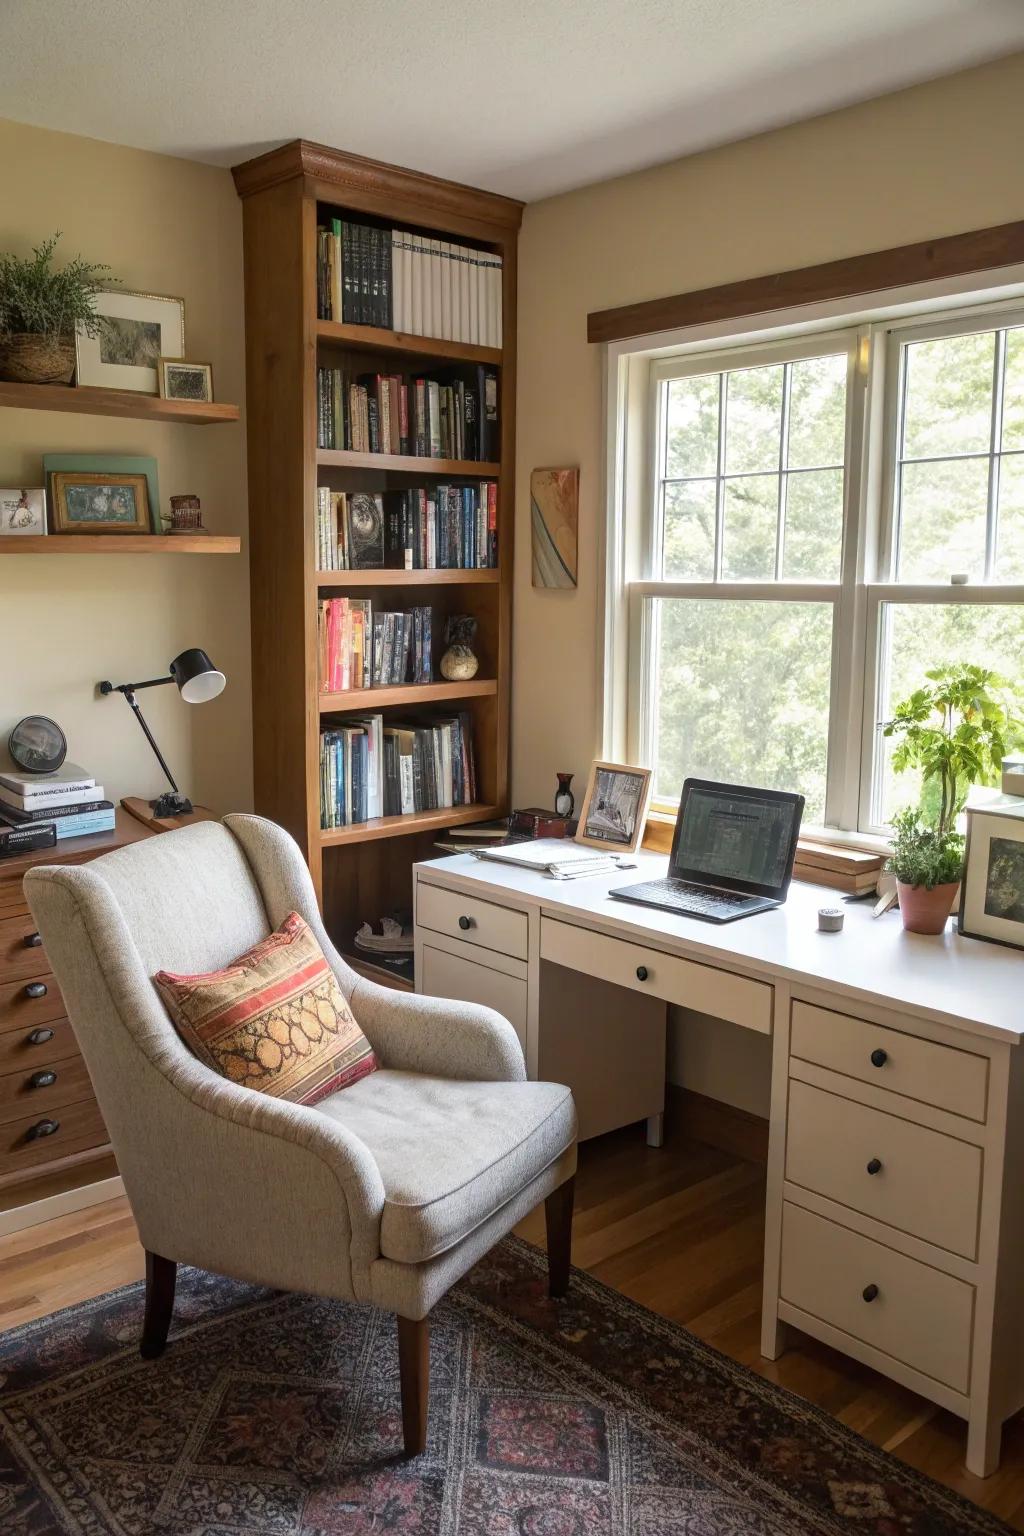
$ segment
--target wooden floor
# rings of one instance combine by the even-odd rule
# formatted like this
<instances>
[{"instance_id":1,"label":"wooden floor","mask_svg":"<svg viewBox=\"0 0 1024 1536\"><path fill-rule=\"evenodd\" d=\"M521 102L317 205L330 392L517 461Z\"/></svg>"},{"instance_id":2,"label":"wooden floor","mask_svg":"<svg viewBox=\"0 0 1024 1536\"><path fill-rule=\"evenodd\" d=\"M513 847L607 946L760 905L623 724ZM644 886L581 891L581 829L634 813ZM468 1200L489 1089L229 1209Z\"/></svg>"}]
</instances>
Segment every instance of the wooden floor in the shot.
<instances>
[{"instance_id":1,"label":"wooden floor","mask_svg":"<svg viewBox=\"0 0 1024 1536\"><path fill-rule=\"evenodd\" d=\"M764 1168L671 1133L664 1149L647 1149L637 1127L586 1144L581 1150L573 1262L644 1305L676 1321L754 1371L819 1404L857 1432L996 1513L1015 1529L1024 1531L1024 1414L1007 1428L1000 1471L984 1482L963 1470L964 1430L960 1421L870 1370L799 1334L779 1362L763 1361L758 1349L764 1194ZM142 1277L143 1257L126 1202L121 1199L0 1239L0 1329L12 1326ZM517 1230L543 1246L543 1216L535 1213Z\"/></svg>"}]
</instances>

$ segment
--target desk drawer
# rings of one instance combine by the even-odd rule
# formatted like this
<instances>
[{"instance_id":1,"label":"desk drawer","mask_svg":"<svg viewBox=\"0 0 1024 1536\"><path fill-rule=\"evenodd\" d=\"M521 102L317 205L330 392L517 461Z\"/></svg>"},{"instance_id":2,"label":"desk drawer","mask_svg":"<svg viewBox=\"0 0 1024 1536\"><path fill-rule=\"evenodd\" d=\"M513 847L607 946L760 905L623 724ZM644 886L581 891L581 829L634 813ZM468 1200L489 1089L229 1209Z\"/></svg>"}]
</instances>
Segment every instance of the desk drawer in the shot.
<instances>
[{"instance_id":1,"label":"desk drawer","mask_svg":"<svg viewBox=\"0 0 1024 1536\"><path fill-rule=\"evenodd\" d=\"M52 974L44 973L26 981L0 982L0 1037L6 1032L17 1029L29 1030L65 1016L66 1011L62 994ZM0 1064L0 1073L5 1069Z\"/></svg>"},{"instance_id":2,"label":"desk drawer","mask_svg":"<svg viewBox=\"0 0 1024 1536\"><path fill-rule=\"evenodd\" d=\"M786 1179L971 1261L976 1256L982 1170L981 1148L793 1079L790 1083L786 1155Z\"/></svg>"},{"instance_id":3,"label":"desk drawer","mask_svg":"<svg viewBox=\"0 0 1024 1536\"><path fill-rule=\"evenodd\" d=\"M49 965L40 944L31 942L36 932L35 919L26 911L23 915L12 917L0 917L0 983L33 977L49 971Z\"/></svg>"},{"instance_id":4,"label":"desk drawer","mask_svg":"<svg viewBox=\"0 0 1024 1536\"><path fill-rule=\"evenodd\" d=\"M846 1015L796 1001L792 1003L791 1055L982 1123L986 1117L988 1065L987 1058Z\"/></svg>"},{"instance_id":5,"label":"desk drawer","mask_svg":"<svg viewBox=\"0 0 1024 1536\"><path fill-rule=\"evenodd\" d=\"M463 958L424 942L421 948L420 990L427 995L475 1003L494 1009L511 1023L524 1050L526 1045L527 1021L527 981L496 970L470 955Z\"/></svg>"},{"instance_id":6,"label":"desk drawer","mask_svg":"<svg viewBox=\"0 0 1024 1536\"><path fill-rule=\"evenodd\" d=\"M109 1139L97 1103L89 1090L89 1097L46 1114L34 1113L0 1125L0 1177L55 1160L69 1154L106 1144ZM57 1128L52 1134L31 1138L30 1131L42 1123L55 1123Z\"/></svg>"},{"instance_id":7,"label":"desk drawer","mask_svg":"<svg viewBox=\"0 0 1024 1536\"><path fill-rule=\"evenodd\" d=\"M772 987L710 966L676 957L635 943L619 940L552 919L541 919L541 958L669 1002L713 1015L766 1034L771 1032Z\"/></svg>"},{"instance_id":8,"label":"desk drawer","mask_svg":"<svg viewBox=\"0 0 1024 1536\"><path fill-rule=\"evenodd\" d=\"M526 960L528 951L528 921L525 913L451 891L420 881L417 885L417 925L473 945L496 951L510 957Z\"/></svg>"},{"instance_id":9,"label":"desk drawer","mask_svg":"<svg viewBox=\"0 0 1024 1536\"><path fill-rule=\"evenodd\" d=\"M784 1206L780 1290L784 1301L957 1391L968 1391L974 1290L972 1286L787 1202Z\"/></svg>"},{"instance_id":10,"label":"desk drawer","mask_svg":"<svg viewBox=\"0 0 1024 1536\"><path fill-rule=\"evenodd\" d=\"M93 1091L83 1058L77 1052L63 1061L40 1053L41 1059L18 1071L0 1077L0 1126L29 1115L39 1118L53 1115L54 1109L88 1099Z\"/></svg>"}]
</instances>

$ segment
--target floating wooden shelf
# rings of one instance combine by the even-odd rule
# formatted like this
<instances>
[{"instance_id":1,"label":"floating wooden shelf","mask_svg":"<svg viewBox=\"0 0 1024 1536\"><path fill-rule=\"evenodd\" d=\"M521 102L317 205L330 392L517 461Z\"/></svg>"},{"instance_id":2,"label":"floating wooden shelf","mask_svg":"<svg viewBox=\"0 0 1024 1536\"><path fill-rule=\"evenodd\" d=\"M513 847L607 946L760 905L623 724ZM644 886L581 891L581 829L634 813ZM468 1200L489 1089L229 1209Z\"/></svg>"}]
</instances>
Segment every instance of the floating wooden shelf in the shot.
<instances>
[{"instance_id":1,"label":"floating wooden shelf","mask_svg":"<svg viewBox=\"0 0 1024 1536\"><path fill-rule=\"evenodd\" d=\"M387 352L402 356L459 361L496 366L501 366L503 355L501 349L453 341L407 334L381 328L322 320L317 321L317 336L319 340L338 344L348 349L375 352Z\"/></svg>"},{"instance_id":2,"label":"floating wooden shelf","mask_svg":"<svg viewBox=\"0 0 1024 1536\"><path fill-rule=\"evenodd\" d=\"M242 544L239 537L206 535L88 534L55 534L34 536L7 535L0 538L0 555L59 554L91 555L128 554L238 554Z\"/></svg>"},{"instance_id":3,"label":"floating wooden shelf","mask_svg":"<svg viewBox=\"0 0 1024 1536\"><path fill-rule=\"evenodd\" d=\"M199 425L221 424L239 421L240 411L237 405L218 402L207 403L165 399L129 391L121 391L92 387L78 387L58 385L39 385L0 381L0 406L22 409L37 409Z\"/></svg>"},{"instance_id":4,"label":"floating wooden shelf","mask_svg":"<svg viewBox=\"0 0 1024 1536\"><path fill-rule=\"evenodd\" d=\"M476 804L468 806L454 807L380 818L340 828L319 830L319 843L324 848L355 844L402 835L407 835L490 819L500 814L500 807L493 805Z\"/></svg>"},{"instance_id":5,"label":"floating wooden shelf","mask_svg":"<svg viewBox=\"0 0 1024 1536\"><path fill-rule=\"evenodd\" d=\"M346 450L317 449L317 464L325 467L354 468L415 474L445 475L494 479L500 474L500 464L491 462L466 461L376 453L358 453Z\"/></svg>"},{"instance_id":6,"label":"floating wooden shelf","mask_svg":"<svg viewBox=\"0 0 1024 1536\"><path fill-rule=\"evenodd\" d=\"M493 696L497 693L497 682L493 679L473 679L463 682L440 682L379 686L319 695L319 710L321 715L352 710L366 711L385 706L417 705L423 703L454 701L467 698Z\"/></svg>"},{"instance_id":7,"label":"floating wooden shelf","mask_svg":"<svg viewBox=\"0 0 1024 1536\"><path fill-rule=\"evenodd\" d=\"M498 585L500 572L495 568L459 569L421 569L411 570L388 568L374 568L357 570L319 571L315 573L317 587L351 587L461 585Z\"/></svg>"}]
</instances>

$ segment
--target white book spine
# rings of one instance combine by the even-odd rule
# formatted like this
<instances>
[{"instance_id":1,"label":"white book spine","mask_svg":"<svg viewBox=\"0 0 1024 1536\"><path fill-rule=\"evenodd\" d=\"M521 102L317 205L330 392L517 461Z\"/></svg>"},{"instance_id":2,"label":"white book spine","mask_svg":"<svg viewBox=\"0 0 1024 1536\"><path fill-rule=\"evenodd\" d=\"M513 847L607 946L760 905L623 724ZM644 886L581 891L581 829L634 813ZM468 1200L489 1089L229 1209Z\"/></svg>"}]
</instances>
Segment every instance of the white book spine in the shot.
<instances>
[{"instance_id":1,"label":"white book spine","mask_svg":"<svg viewBox=\"0 0 1024 1536\"><path fill-rule=\"evenodd\" d=\"M431 255L430 274L431 286L431 322L432 328L428 334L435 337L442 336L443 315L442 311L443 259L441 252L441 242L433 238L430 242Z\"/></svg>"},{"instance_id":2,"label":"white book spine","mask_svg":"<svg viewBox=\"0 0 1024 1536\"><path fill-rule=\"evenodd\" d=\"M415 809L415 804L413 788L413 764L411 754L399 754L400 796L401 814L411 814Z\"/></svg>"},{"instance_id":3,"label":"white book spine","mask_svg":"<svg viewBox=\"0 0 1024 1536\"><path fill-rule=\"evenodd\" d=\"M471 300L471 286L469 279L471 253L466 247L459 247L458 276L459 304L458 339L466 343L472 343Z\"/></svg>"},{"instance_id":4,"label":"white book spine","mask_svg":"<svg viewBox=\"0 0 1024 1536\"><path fill-rule=\"evenodd\" d=\"M484 253L477 252L474 269L474 286L476 298L476 323L474 341L476 345L487 345L487 272Z\"/></svg>"},{"instance_id":5,"label":"white book spine","mask_svg":"<svg viewBox=\"0 0 1024 1536\"><path fill-rule=\"evenodd\" d=\"M439 336L443 339L449 340L453 339L452 314L452 306L451 247L448 241L436 241L439 280L440 310L441 314Z\"/></svg>"},{"instance_id":6,"label":"white book spine","mask_svg":"<svg viewBox=\"0 0 1024 1536\"><path fill-rule=\"evenodd\" d=\"M499 256L495 261L494 280L494 307L495 311L494 334L494 347L501 349L503 342L503 265L502 260Z\"/></svg>"},{"instance_id":7,"label":"white book spine","mask_svg":"<svg viewBox=\"0 0 1024 1536\"><path fill-rule=\"evenodd\" d=\"M93 785L83 789L71 789L60 793L52 791L43 795L24 797L0 785L0 800L19 810L37 810L51 807L81 804L105 798L103 786Z\"/></svg>"},{"instance_id":8,"label":"white book spine","mask_svg":"<svg viewBox=\"0 0 1024 1536\"><path fill-rule=\"evenodd\" d=\"M410 279L411 302L410 307L410 334L424 335L423 326L424 303L423 262L422 240L419 236L408 235L408 241L411 248L409 254L411 272Z\"/></svg>"},{"instance_id":9,"label":"white book spine","mask_svg":"<svg viewBox=\"0 0 1024 1536\"><path fill-rule=\"evenodd\" d=\"M405 260L404 239L402 231L392 230L391 253L392 275L392 326L395 331L402 332L408 329L404 306L405 300L404 271Z\"/></svg>"}]
</instances>

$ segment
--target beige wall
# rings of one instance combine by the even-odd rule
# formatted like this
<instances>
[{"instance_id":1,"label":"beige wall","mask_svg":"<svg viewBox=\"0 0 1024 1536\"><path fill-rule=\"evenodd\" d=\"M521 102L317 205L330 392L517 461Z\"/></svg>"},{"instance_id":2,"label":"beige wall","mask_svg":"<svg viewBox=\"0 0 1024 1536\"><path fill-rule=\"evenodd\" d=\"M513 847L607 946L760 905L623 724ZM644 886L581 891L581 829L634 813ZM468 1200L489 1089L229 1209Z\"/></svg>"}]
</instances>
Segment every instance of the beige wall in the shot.
<instances>
[{"instance_id":1,"label":"beige wall","mask_svg":"<svg viewBox=\"0 0 1024 1536\"><path fill-rule=\"evenodd\" d=\"M170 687L140 697L182 789L219 810L250 807L252 791L247 567L241 557L131 556L0 556L0 745L12 724L26 712L51 714L68 734L70 757L93 770L112 798L128 793L154 794L162 787L159 768L122 700L94 696L98 679L129 680L161 674L177 651L194 644L204 646L230 679L219 701L190 709ZM242 402L244 385L241 209L228 171L0 121L0 249L22 253L57 228L64 232L59 250L110 264L126 286L185 299L187 354L213 363L216 398ZM0 486L40 485L43 452L75 451L156 456L163 509L170 494L194 492L201 496L206 524L215 532L244 533L246 526L244 425L192 428L59 413L0 409Z\"/></svg>"}]
</instances>

